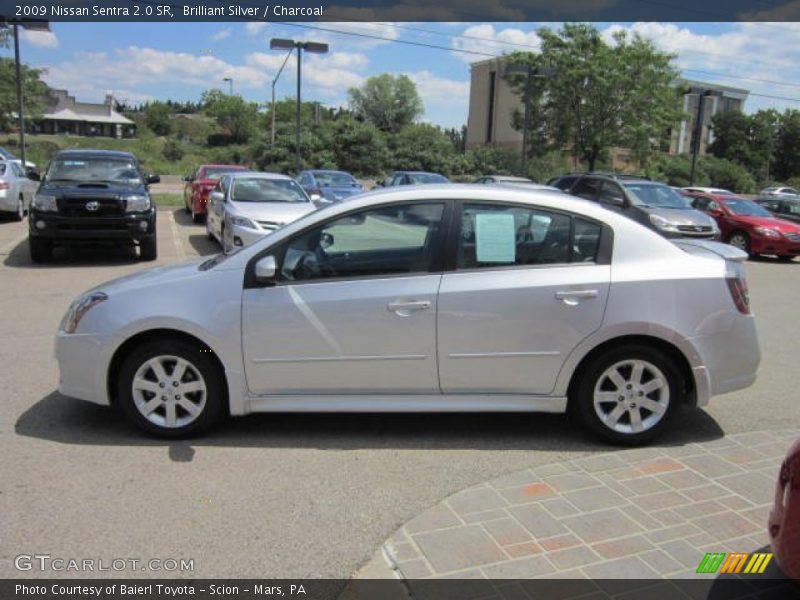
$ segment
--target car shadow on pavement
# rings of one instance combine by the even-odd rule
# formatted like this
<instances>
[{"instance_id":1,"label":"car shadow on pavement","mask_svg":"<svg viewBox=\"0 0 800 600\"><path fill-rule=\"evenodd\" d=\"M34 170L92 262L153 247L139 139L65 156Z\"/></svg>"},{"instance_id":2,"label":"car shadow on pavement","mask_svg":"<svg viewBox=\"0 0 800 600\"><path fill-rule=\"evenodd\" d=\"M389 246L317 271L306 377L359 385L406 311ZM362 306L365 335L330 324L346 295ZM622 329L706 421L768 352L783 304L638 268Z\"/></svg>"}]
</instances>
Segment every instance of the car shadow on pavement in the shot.
<instances>
[{"instance_id":1,"label":"car shadow on pavement","mask_svg":"<svg viewBox=\"0 0 800 600\"><path fill-rule=\"evenodd\" d=\"M6 267L19 268L64 268L110 266L128 265L140 263L135 246L115 246L107 245L68 247L54 247L52 259L42 264L33 263L30 257L27 238L18 244L9 253L3 262Z\"/></svg>"},{"instance_id":2,"label":"car shadow on pavement","mask_svg":"<svg viewBox=\"0 0 800 600\"><path fill-rule=\"evenodd\" d=\"M188 240L191 246L199 256L206 256L221 253L221 248L216 241L208 239L204 223L197 224L193 222L190 214L186 212L184 208L178 208L172 211L173 217L177 225L181 228L188 228L192 232L188 236Z\"/></svg>"},{"instance_id":3,"label":"car shadow on pavement","mask_svg":"<svg viewBox=\"0 0 800 600\"><path fill-rule=\"evenodd\" d=\"M177 462L190 462L196 448L206 446L229 447L308 448L329 450L390 449L551 450L612 451L619 447L598 442L567 416L541 413L425 414L406 413L400 414L256 414L228 419L208 434L180 442L157 439L140 432L127 422L118 411L66 397L53 391L19 416L14 431L19 435L68 444L122 446L170 446L170 457ZM677 415L671 430L656 442L657 447L680 446L688 443L709 441L723 437L724 433L714 419L702 410L686 410Z\"/></svg>"}]
</instances>

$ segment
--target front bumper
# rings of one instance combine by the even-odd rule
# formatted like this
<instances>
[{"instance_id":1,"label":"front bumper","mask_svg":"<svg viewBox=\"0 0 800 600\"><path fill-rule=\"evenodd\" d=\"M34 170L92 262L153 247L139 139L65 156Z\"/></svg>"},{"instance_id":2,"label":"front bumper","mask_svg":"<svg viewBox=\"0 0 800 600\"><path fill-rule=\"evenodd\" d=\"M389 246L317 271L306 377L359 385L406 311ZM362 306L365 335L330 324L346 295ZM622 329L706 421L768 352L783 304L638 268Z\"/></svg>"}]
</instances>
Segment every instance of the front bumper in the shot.
<instances>
[{"instance_id":1,"label":"front bumper","mask_svg":"<svg viewBox=\"0 0 800 600\"><path fill-rule=\"evenodd\" d=\"M800 255L800 240L793 241L783 238L777 239L753 235L751 238L751 252L757 254L780 255L796 256Z\"/></svg>"},{"instance_id":2,"label":"front bumper","mask_svg":"<svg viewBox=\"0 0 800 600\"><path fill-rule=\"evenodd\" d=\"M156 221L156 214L155 209L141 213L130 213L123 216L105 217L65 217L56 213L31 210L29 217L29 233L31 237L43 238L68 243L72 242L115 241L138 241L145 237L155 233Z\"/></svg>"},{"instance_id":3,"label":"front bumper","mask_svg":"<svg viewBox=\"0 0 800 600\"><path fill-rule=\"evenodd\" d=\"M256 230L235 225L231 225L229 229L233 247L240 247L247 246L261 239L272 232L272 230Z\"/></svg>"},{"instance_id":4,"label":"front bumper","mask_svg":"<svg viewBox=\"0 0 800 600\"><path fill-rule=\"evenodd\" d=\"M60 330L55 337L55 355L60 371L58 390L61 394L102 405L110 405L106 383L106 375L110 356L111 340L110 336L90 334L68 334Z\"/></svg>"}]
</instances>

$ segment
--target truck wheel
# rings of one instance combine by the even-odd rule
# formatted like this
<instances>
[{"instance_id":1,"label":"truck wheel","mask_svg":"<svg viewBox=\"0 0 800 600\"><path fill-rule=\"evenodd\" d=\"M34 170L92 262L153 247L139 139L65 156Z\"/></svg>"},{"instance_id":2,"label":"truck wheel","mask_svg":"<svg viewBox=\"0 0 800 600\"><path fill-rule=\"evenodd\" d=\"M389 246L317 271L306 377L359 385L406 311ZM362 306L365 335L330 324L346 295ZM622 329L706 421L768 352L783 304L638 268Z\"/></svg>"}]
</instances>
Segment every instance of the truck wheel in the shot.
<instances>
[{"instance_id":1,"label":"truck wheel","mask_svg":"<svg viewBox=\"0 0 800 600\"><path fill-rule=\"evenodd\" d=\"M40 263L48 261L52 258L52 252L53 248L52 243L48 240L29 236L28 241L31 260L35 263Z\"/></svg>"},{"instance_id":2,"label":"truck wheel","mask_svg":"<svg viewBox=\"0 0 800 600\"><path fill-rule=\"evenodd\" d=\"M157 259L157 241L155 233L142 238L139 245L139 258L143 261L152 261Z\"/></svg>"},{"instance_id":3,"label":"truck wheel","mask_svg":"<svg viewBox=\"0 0 800 600\"><path fill-rule=\"evenodd\" d=\"M16 209L14 213L14 220L18 222L23 220L25 213L24 203L22 196L18 200Z\"/></svg>"}]
</instances>

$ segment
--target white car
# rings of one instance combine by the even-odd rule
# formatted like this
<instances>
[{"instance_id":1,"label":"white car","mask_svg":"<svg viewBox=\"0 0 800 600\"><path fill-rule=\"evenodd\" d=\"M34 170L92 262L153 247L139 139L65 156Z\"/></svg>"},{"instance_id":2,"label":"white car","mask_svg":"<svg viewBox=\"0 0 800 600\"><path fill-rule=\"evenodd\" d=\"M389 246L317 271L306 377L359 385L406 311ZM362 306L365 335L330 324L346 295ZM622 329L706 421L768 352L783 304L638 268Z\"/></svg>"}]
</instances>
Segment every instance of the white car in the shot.
<instances>
[{"instance_id":1,"label":"white car","mask_svg":"<svg viewBox=\"0 0 800 600\"><path fill-rule=\"evenodd\" d=\"M715 195L719 195L728 196L735 195L734 192L728 190L723 188L690 186L688 187L678 188L678 191L695 192L708 194Z\"/></svg>"},{"instance_id":2,"label":"white car","mask_svg":"<svg viewBox=\"0 0 800 600\"><path fill-rule=\"evenodd\" d=\"M246 246L290 222L316 210L316 206L297 182L288 176L279 174L244 171L234 171L222 175L210 195L207 210L206 229L209 239L216 239L222 246L224 252L230 252L233 248Z\"/></svg>"},{"instance_id":3,"label":"white car","mask_svg":"<svg viewBox=\"0 0 800 600\"><path fill-rule=\"evenodd\" d=\"M0 160L0 213L10 214L14 220L21 221L27 213L31 204L34 195L39 185L38 181L32 180L23 170L18 161L4 161Z\"/></svg>"},{"instance_id":4,"label":"white car","mask_svg":"<svg viewBox=\"0 0 800 600\"><path fill-rule=\"evenodd\" d=\"M762 190L759 195L760 198L771 198L796 197L800 197L800 192L794 188L790 187L769 187Z\"/></svg>"},{"instance_id":5,"label":"white car","mask_svg":"<svg viewBox=\"0 0 800 600\"><path fill-rule=\"evenodd\" d=\"M645 444L667 428L680 405L704 406L712 396L747 387L754 381L761 354L741 263L747 256L737 248L704 240L670 240L622 215L562 193L496 186L444 185L399 187L363 195L318 210L229 255L136 273L98 286L76 299L65 314L56 338L61 393L103 405L117 405L139 428L164 437L191 436L211 426L224 414L241 415L256 412L563 412L571 408L588 428L605 439L624 444Z\"/></svg>"}]
</instances>

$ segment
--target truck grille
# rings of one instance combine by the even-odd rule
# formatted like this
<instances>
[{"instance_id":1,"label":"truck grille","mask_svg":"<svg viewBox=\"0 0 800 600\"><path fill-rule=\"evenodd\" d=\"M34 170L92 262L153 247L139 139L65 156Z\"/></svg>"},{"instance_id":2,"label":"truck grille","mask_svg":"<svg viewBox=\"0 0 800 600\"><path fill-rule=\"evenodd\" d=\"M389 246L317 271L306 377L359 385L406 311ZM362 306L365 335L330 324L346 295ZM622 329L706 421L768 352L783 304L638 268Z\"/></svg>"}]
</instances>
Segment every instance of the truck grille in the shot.
<instances>
[{"instance_id":1,"label":"truck grille","mask_svg":"<svg viewBox=\"0 0 800 600\"><path fill-rule=\"evenodd\" d=\"M116 197L67 197L61 200L60 205L60 214L69 217L97 217L120 216L124 216L124 203Z\"/></svg>"}]
</instances>

